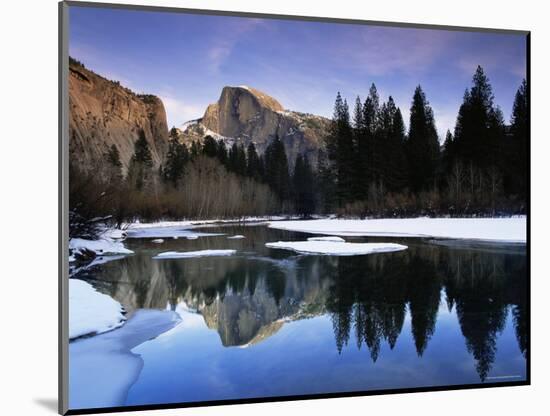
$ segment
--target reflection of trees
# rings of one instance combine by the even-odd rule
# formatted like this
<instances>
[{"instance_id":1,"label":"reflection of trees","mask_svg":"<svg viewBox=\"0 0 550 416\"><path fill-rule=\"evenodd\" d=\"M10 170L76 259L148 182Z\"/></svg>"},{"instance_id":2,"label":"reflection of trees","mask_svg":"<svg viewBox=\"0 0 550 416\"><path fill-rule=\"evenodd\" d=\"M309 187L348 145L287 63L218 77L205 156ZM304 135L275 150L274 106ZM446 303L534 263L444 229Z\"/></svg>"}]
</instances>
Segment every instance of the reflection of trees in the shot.
<instances>
[{"instance_id":1,"label":"reflection of trees","mask_svg":"<svg viewBox=\"0 0 550 416\"><path fill-rule=\"evenodd\" d=\"M413 255L410 259L408 265L409 282L408 287L408 295L411 318L412 332L418 356L422 356L434 332L440 300L441 283L437 276L434 264L430 259L422 258L418 255Z\"/></svg>"},{"instance_id":2,"label":"reflection of trees","mask_svg":"<svg viewBox=\"0 0 550 416\"><path fill-rule=\"evenodd\" d=\"M513 316L516 335L520 349L525 357L526 355L528 341L527 337L528 333L528 322L527 324L528 308L525 301L520 303L520 304L513 306L512 310Z\"/></svg>"},{"instance_id":3,"label":"reflection of trees","mask_svg":"<svg viewBox=\"0 0 550 416\"><path fill-rule=\"evenodd\" d=\"M269 269L266 273L266 285L269 292L272 297L275 301L278 306L280 301L283 296L285 292L286 276L284 272L277 268L274 267Z\"/></svg>"},{"instance_id":4,"label":"reflection of trees","mask_svg":"<svg viewBox=\"0 0 550 416\"><path fill-rule=\"evenodd\" d=\"M485 380L492 366L496 354L497 338L504 328L509 304L512 305L512 311L518 310L518 305L522 304L526 298L524 293L519 290L509 293L510 300L506 299L506 292L516 282L523 286L525 279L525 268L520 266L519 268L509 267L511 256L490 254L482 252L469 252L457 251L450 254L446 263L447 267L447 282L446 289L449 305L455 305L457 315L466 343L467 348L476 361L476 369L481 380ZM527 334L526 328L515 322L520 348L523 352L522 340ZM513 263L525 265L523 256L515 256Z\"/></svg>"},{"instance_id":5,"label":"reflection of trees","mask_svg":"<svg viewBox=\"0 0 550 416\"><path fill-rule=\"evenodd\" d=\"M493 253L471 250L440 250L427 247L417 248L411 247L407 252L399 253L339 259L328 274L331 278L330 296L327 300L327 309L331 314L337 348L339 352L348 344L352 328L358 349L365 343L373 360L377 361L382 341L386 342L393 349L402 330L407 304L410 309L412 333L418 355L423 355L435 330L441 291L445 289L448 308L455 308L467 348L476 361L476 368L481 380L485 379L495 359L497 337L504 327L508 308L511 304L519 347L524 353L527 343L527 316L525 282L525 257L505 253Z\"/></svg>"},{"instance_id":6,"label":"reflection of trees","mask_svg":"<svg viewBox=\"0 0 550 416\"><path fill-rule=\"evenodd\" d=\"M512 305L512 316L519 347L525 357L528 344L528 321L529 307L527 303L528 296L526 275L527 259L525 256L519 256L516 260L509 257L505 258L503 268L507 271L506 298L506 302Z\"/></svg>"},{"instance_id":7,"label":"reflection of trees","mask_svg":"<svg viewBox=\"0 0 550 416\"><path fill-rule=\"evenodd\" d=\"M376 361L380 350L381 340L384 339L393 348L401 331L405 316L406 290L406 278L404 256L400 254L384 256L367 256L339 259L334 270L335 274L329 291L330 296L327 300L327 308L331 313L338 352L348 343L351 329L353 326L358 349L365 343L369 351L372 359Z\"/></svg>"}]
</instances>

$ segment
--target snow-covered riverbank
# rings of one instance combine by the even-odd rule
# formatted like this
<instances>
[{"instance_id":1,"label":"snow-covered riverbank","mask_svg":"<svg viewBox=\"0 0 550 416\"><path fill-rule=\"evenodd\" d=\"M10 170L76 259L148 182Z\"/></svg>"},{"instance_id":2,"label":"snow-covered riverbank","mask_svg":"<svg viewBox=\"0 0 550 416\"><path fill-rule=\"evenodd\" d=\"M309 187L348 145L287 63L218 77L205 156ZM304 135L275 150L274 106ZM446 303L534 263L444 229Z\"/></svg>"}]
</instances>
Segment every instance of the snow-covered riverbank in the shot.
<instances>
[{"instance_id":1,"label":"snow-covered riverbank","mask_svg":"<svg viewBox=\"0 0 550 416\"><path fill-rule=\"evenodd\" d=\"M92 240L77 238L70 239L69 244L69 248L73 256L77 256L87 250L93 252L97 255L118 255L133 254L133 251L126 248L122 242L123 241L118 241L106 236L103 236L96 240Z\"/></svg>"},{"instance_id":2,"label":"snow-covered riverbank","mask_svg":"<svg viewBox=\"0 0 550 416\"><path fill-rule=\"evenodd\" d=\"M123 325L126 319L122 305L107 295L97 292L91 285L84 281L76 279L69 279L69 338L72 339L87 335L93 335L103 333L117 328Z\"/></svg>"},{"instance_id":3,"label":"snow-covered riverbank","mask_svg":"<svg viewBox=\"0 0 550 416\"><path fill-rule=\"evenodd\" d=\"M398 219L372 219L362 220L326 219L295 221L277 221L269 222L269 227L277 229L309 233L342 236L422 237L477 240L516 243L526 243L527 226L526 217L514 217L512 218L420 218Z\"/></svg>"}]
</instances>

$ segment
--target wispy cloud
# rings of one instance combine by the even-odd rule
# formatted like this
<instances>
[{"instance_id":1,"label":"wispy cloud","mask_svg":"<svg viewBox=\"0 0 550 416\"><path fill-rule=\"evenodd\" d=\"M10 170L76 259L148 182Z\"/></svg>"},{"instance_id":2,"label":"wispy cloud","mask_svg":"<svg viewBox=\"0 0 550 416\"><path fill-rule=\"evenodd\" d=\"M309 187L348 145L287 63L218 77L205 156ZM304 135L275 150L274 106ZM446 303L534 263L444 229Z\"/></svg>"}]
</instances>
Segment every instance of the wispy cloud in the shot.
<instances>
[{"instance_id":1,"label":"wispy cloud","mask_svg":"<svg viewBox=\"0 0 550 416\"><path fill-rule=\"evenodd\" d=\"M206 51L209 63L209 68L211 72L216 73L220 72L222 66L231 55L236 45L243 35L248 34L259 26L264 25L265 20L259 19L252 19L240 18L223 27L223 30L219 31L211 41L211 47Z\"/></svg>"},{"instance_id":2,"label":"wispy cloud","mask_svg":"<svg viewBox=\"0 0 550 416\"><path fill-rule=\"evenodd\" d=\"M472 48L455 57L458 68L464 71L469 75L473 74L478 65L482 66L486 72L494 72L499 71L511 74L521 78L525 77L526 71L525 46L519 38L510 43L509 35L501 35L493 34L492 36L477 44L475 48Z\"/></svg>"},{"instance_id":3,"label":"wispy cloud","mask_svg":"<svg viewBox=\"0 0 550 416\"><path fill-rule=\"evenodd\" d=\"M365 27L353 38L354 42L348 44L341 48L342 58L350 65L363 68L368 74L376 76L387 75L393 72L416 73L430 69L436 59L440 57L442 52L451 44L456 36L455 32L438 31L423 29L407 29L380 27Z\"/></svg>"},{"instance_id":4,"label":"wispy cloud","mask_svg":"<svg viewBox=\"0 0 550 416\"><path fill-rule=\"evenodd\" d=\"M168 122L170 123L169 128L180 123L180 121L186 121L202 117L205 109L204 105L191 104L172 96L166 95L160 95L159 98L163 101L167 115Z\"/></svg>"}]
</instances>

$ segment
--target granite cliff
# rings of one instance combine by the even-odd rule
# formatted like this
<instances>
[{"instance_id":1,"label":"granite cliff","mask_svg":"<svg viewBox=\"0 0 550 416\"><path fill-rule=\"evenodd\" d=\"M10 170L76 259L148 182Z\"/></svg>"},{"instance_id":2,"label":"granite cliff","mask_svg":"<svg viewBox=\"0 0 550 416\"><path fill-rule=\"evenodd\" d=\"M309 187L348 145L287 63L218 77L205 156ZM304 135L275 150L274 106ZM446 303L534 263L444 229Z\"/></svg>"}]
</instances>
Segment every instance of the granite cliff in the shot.
<instances>
[{"instance_id":1,"label":"granite cliff","mask_svg":"<svg viewBox=\"0 0 550 416\"><path fill-rule=\"evenodd\" d=\"M185 123L180 130L180 137L183 142L189 143L195 140L202 140L206 135L210 135L217 139L223 139L229 147L233 142L241 143L246 146L253 141L259 153L263 153L271 140L277 136L283 141L289 162L292 166L298 154L305 154L313 164L316 160L319 148L328 130L330 121L322 116L285 110L283 106L275 99L257 89L245 86L234 87L226 86L222 91L218 101L208 106L202 118Z\"/></svg>"},{"instance_id":2,"label":"granite cliff","mask_svg":"<svg viewBox=\"0 0 550 416\"><path fill-rule=\"evenodd\" d=\"M69 136L70 161L77 163L81 168L92 170L102 161L107 150L114 144L119 151L122 164L125 171L134 150L134 144L138 137L140 130L143 130L150 147L155 167L160 164L167 147L168 130L164 105L158 97L151 95L139 95L122 86L118 82L109 80L86 68L76 60L70 58L69 73L69 103L70 107Z\"/></svg>"}]
</instances>

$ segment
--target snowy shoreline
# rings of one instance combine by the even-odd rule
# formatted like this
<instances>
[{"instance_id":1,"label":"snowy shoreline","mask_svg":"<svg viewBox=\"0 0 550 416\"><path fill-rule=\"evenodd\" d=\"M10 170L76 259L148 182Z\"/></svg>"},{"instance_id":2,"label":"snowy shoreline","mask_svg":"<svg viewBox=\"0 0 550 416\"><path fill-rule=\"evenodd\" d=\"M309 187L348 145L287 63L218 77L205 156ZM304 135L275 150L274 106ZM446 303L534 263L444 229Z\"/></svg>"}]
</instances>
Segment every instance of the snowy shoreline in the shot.
<instances>
[{"instance_id":1,"label":"snowy shoreline","mask_svg":"<svg viewBox=\"0 0 550 416\"><path fill-rule=\"evenodd\" d=\"M397 219L371 219L361 220L339 219L326 219L291 221L283 221L269 222L269 228L314 234L320 234L338 236L418 237L488 241L526 244L527 222L526 217L514 217L512 218L419 218Z\"/></svg>"},{"instance_id":2,"label":"snowy shoreline","mask_svg":"<svg viewBox=\"0 0 550 416\"><path fill-rule=\"evenodd\" d=\"M126 320L124 309L121 304L113 299L109 296L99 292L88 283L82 280L76 279L69 279L69 339L72 340L84 336L104 333L120 327L124 324Z\"/></svg>"},{"instance_id":3,"label":"snowy shoreline","mask_svg":"<svg viewBox=\"0 0 550 416\"><path fill-rule=\"evenodd\" d=\"M290 231L337 236L409 237L470 240L481 241L526 244L527 220L525 216L504 218L431 218L426 217L399 219L337 219L333 218L301 220L290 217L271 216L273 217L250 217L238 219L224 220L215 219L194 221L190 220L143 223L138 222L125 225L127 230L107 229L98 240L89 240L74 238L69 241L70 254L69 261L74 262L79 255L94 252L96 256L116 256L133 254L133 251L125 248L123 240L133 238L154 238L157 243L163 238L180 238L195 239L200 237L221 236L226 234L200 232L192 231L196 228L220 224L265 223L271 228ZM244 236L226 236L227 239L238 239Z\"/></svg>"}]
</instances>

